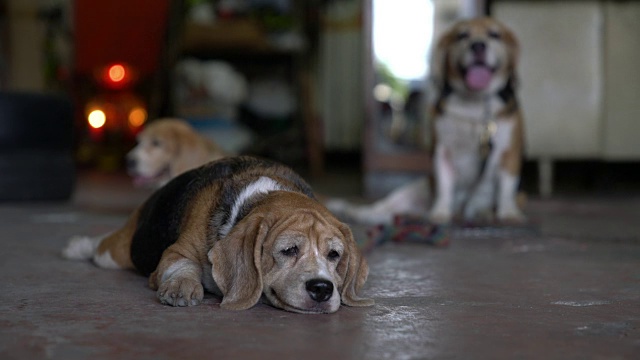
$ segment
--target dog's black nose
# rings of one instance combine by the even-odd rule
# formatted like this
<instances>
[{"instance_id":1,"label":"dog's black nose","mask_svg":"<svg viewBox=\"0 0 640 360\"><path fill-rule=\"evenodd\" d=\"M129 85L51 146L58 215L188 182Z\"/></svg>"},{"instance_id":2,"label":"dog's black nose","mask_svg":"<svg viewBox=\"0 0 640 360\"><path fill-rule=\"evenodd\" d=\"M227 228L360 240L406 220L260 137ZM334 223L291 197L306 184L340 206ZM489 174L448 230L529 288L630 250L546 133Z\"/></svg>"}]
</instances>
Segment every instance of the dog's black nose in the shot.
<instances>
[{"instance_id":1,"label":"dog's black nose","mask_svg":"<svg viewBox=\"0 0 640 360\"><path fill-rule=\"evenodd\" d=\"M135 159L131 157L127 157L126 160L126 166L129 171L132 171L136 169L137 164L136 159Z\"/></svg>"},{"instance_id":2,"label":"dog's black nose","mask_svg":"<svg viewBox=\"0 0 640 360\"><path fill-rule=\"evenodd\" d=\"M317 279L313 279L306 282L306 289L312 299L317 302L324 302L330 299L333 293L334 288L332 283L327 280Z\"/></svg>"},{"instance_id":3,"label":"dog's black nose","mask_svg":"<svg viewBox=\"0 0 640 360\"><path fill-rule=\"evenodd\" d=\"M475 53L477 54L481 54L485 52L486 50L486 43L481 41L474 41L470 46L471 50Z\"/></svg>"}]
</instances>

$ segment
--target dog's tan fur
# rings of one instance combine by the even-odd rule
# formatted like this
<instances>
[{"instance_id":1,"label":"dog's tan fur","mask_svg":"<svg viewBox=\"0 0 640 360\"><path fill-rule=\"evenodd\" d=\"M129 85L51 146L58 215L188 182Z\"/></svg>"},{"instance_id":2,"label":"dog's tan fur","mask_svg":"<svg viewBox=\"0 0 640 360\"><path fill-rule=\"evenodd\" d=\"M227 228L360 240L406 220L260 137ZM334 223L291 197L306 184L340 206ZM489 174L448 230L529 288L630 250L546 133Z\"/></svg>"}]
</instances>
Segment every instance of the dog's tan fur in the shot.
<instances>
[{"instance_id":1,"label":"dog's tan fur","mask_svg":"<svg viewBox=\"0 0 640 360\"><path fill-rule=\"evenodd\" d=\"M151 122L138 134L137 139L138 144L127 154L127 165L128 173L133 177L136 184L144 185L156 188L161 186L173 178L186 171L223 157L227 156L224 150L214 142L199 134L184 120L172 118L163 118Z\"/></svg>"},{"instance_id":2,"label":"dog's tan fur","mask_svg":"<svg viewBox=\"0 0 640 360\"><path fill-rule=\"evenodd\" d=\"M300 178L285 166L257 163L253 158L241 157L214 162L187 173L173 181L155 194L167 194L166 188L186 179L184 183L197 189L189 197L182 217L177 219L179 232L177 239L163 251L159 262L149 277L149 284L162 303L178 306L196 305L202 301L205 289L223 296L222 308L238 310L250 308L258 302L263 294L269 304L279 308L300 313L328 313L336 311L341 303L351 306L369 306L373 300L359 298L357 294L367 280L368 268L365 258L361 256L348 226L340 222L323 206L305 192L296 189L307 189ZM170 232L165 223L149 224L149 212L164 209L151 209L145 204L134 212L123 227L102 239L77 238L72 240L63 252L65 257L74 259L93 258L97 265L111 268L134 269L132 241L141 227L157 227L156 232ZM332 293L327 300L317 301L310 296L308 283L317 279L331 283ZM225 216L234 221L235 206L249 213L226 228ZM204 178L208 174L216 175L231 168L228 175L210 181ZM224 198L233 195L231 211L224 211ZM77 250L88 242L97 250L82 252ZM233 168L223 165L235 161L242 166Z\"/></svg>"}]
</instances>

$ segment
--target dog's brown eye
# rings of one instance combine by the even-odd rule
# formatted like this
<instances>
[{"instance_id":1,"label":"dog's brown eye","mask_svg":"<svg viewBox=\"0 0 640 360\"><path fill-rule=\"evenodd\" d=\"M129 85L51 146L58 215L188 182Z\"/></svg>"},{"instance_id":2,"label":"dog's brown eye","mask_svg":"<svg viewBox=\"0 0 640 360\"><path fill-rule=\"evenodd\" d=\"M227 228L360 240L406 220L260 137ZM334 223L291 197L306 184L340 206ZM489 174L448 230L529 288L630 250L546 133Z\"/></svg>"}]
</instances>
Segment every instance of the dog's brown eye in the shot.
<instances>
[{"instance_id":1,"label":"dog's brown eye","mask_svg":"<svg viewBox=\"0 0 640 360\"><path fill-rule=\"evenodd\" d=\"M339 258L340 256L340 255L337 251L333 250L331 250L328 254L327 256L329 260L335 260Z\"/></svg>"},{"instance_id":2,"label":"dog's brown eye","mask_svg":"<svg viewBox=\"0 0 640 360\"><path fill-rule=\"evenodd\" d=\"M500 33L496 31L491 30L488 32L488 36L491 38L495 39L499 39L501 38L501 34Z\"/></svg>"},{"instance_id":3,"label":"dog's brown eye","mask_svg":"<svg viewBox=\"0 0 640 360\"><path fill-rule=\"evenodd\" d=\"M152 139L151 145L154 147L159 147L161 144L161 142L157 139Z\"/></svg>"},{"instance_id":4,"label":"dog's brown eye","mask_svg":"<svg viewBox=\"0 0 640 360\"><path fill-rule=\"evenodd\" d=\"M293 246L280 251L282 252L281 253L286 256L296 256L298 253L298 248L297 246Z\"/></svg>"},{"instance_id":5,"label":"dog's brown eye","mask_svg":"<svg viewBox=\"0 0 640 360\"><path fill-rule=\"evenodd\" d=\"M469 38L470 35L468 31L464 31L457 34L457 40L461 40Z\"/></svg>"}]
</instances>

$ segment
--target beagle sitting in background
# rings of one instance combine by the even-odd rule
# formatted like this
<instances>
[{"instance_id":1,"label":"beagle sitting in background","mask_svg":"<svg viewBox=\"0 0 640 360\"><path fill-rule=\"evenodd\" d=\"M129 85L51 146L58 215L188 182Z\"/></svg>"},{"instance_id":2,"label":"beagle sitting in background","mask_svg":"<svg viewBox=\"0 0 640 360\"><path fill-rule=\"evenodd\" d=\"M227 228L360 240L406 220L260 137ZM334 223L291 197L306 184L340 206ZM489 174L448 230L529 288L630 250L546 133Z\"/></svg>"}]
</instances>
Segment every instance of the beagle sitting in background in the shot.
<instances>
[{"instance_id":1,"label":"beagle sitting in background","mask_svg":"<svg viewBox=\"0 0 640 360\"><path fill-rule=\"evenodd\" d=\"M520 174L524 136L523 121L516 95L516 68L519 52L517 41L513 33L502 24L492 18L479 18L458 23L441 38L437 46L433 64L435 73L433 79L437 97L432 110L433 114L435 198L429 217L436 222L449 222L455 214L461 212L465 220L480 220L521 221L524 217L516 202Z\"/></svg>"},{"instance_id":2,"label":"beagle sitting in background","mask_svg":"<svg viewBox=\"0 0 640 360\"><path fill-rule=\"evenodd\" d=\"M128 153L126 159L127 171L133 178L136 185L158 188L181 173L212 161L228 156L217 144L199 134L184 120L169 118L152 121L138 134L137 139L138 144Z\"/></svg>"},{"instance_id":3,"label":"beagle sitting in background","mask_svg":"<svg viewBox=\"0 0 640 360\"><path fill-rule=\"evenodd\" d=\"M458 22L439 39L432 58L429 94L432 132L433 177L430 183L423 179L399 188L374 204L359 206L339 200L332 200L326 204L335 213L352 221L364 223L390 223L393 215L400 213L427 214L432 222L447 223L460 216L466 221L523 221L524 217L516 201L523 148L523 122L516 94L516 70L519 48L514 34L502 24L492 18L478 18Z\"/></svg>"},{"instance_id":4,"label":"beagle sitting in background","mask_svg":"<svg viewBox=\"0 0 640 360\"><path fill-rule=\"evenodd\" d=\"M251 308L262 298L274 307L301 313L331 313L337 311L341 303L351 306L370 306L374 300L360 298L357 294L367 280L368 266L356 245L349 227L339 221L316 200L309 185L288 167L272 162L249 157L229 157L186 172L159 189L138 209L134 212L122 228L103 238L74 237L63 251L63 256L70 259L91 259L102 268L135 269L149 277L149 286L156 291L161 303L176 306L198 305L202 300L204 290L223 296L221 308L238 310Z\"/></svg>"}]
</instances>

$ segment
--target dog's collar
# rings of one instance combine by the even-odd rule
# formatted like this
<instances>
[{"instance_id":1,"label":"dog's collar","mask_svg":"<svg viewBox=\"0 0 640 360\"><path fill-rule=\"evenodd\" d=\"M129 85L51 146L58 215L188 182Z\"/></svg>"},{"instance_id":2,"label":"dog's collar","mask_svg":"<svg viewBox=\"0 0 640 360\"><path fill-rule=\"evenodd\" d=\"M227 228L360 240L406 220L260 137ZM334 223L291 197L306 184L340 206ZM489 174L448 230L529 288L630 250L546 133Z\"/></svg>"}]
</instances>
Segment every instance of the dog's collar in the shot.
<instances>
[{"instance_id":1,"label":"dog's collar","mask_svg":"<svg viewBox=\"0 0 640 360\"><path fill-rule=\"evenodd\" d=\"M448 99L443 113L447 119L452 119L456 121L465 122L475 124L486 124L490 119L495 119L504 106L504 104L501 99L493 94L480 98L476 98L471 100L460 96L451 95Z\"/></svg>"},{"instance_id":2,"label":"dog's collar","mask_svg":"<svg viewBox=\"0 0 640 360\"><path fill-rule=\"evenodd\" d=\"M497 130L496 115L499 109L499 100L493 96L489 95L482 100L482 104L477 104L475 108L466 112L456 111L456 106L451 106L447 112L447 119L476 128L480 128L478 133L479 139L480 153L483 159L486 159L491 151L493 136ZM478 112L483 115L477 116Z\"/></svg>"}]
</instances>

